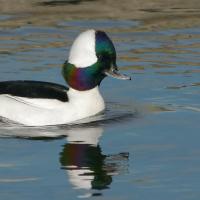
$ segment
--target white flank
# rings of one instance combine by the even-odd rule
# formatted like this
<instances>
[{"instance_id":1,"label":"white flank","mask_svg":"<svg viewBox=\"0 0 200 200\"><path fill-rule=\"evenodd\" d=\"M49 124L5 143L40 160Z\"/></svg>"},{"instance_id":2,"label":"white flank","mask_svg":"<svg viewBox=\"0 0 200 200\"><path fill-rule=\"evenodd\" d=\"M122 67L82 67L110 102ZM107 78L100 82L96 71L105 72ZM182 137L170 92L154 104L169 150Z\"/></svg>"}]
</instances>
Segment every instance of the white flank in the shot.
<instances>
[{"instance_id":1,"label":"white flank","mask_svg":"<svg viewBox=\"0 0 200 200\"><path fill-rule=\"evenodd\" d=\"M30 126L38 126L51 125L71 123L77 120L92 116L104 110L105 106L104 101L101 95L100 95L98 87L97 87L87 91L79 91L72 89L68 90L68 94L70 101L68 102L61 102L57 100L45 99L30 99L7 95L0 95L0 103L1 107L0 112L0 116L19 123Z\"/></svg>"}]
</instances>

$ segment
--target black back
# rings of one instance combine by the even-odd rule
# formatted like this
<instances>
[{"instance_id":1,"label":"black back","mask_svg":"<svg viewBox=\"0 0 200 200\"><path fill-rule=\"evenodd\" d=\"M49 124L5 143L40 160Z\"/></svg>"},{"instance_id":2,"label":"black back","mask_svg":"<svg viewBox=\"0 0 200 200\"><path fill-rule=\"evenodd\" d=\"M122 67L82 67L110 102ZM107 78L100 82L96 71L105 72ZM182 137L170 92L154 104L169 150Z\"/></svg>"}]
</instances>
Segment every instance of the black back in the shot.
<instances>
[{"instance_id":1,"label":"black back","mask_svg":"<svg viewBox=\"0 0 200 200\"><path fill-rule=\"evenodd\" d=\"M0 82L0 94L7 94L15 96L31 98L37 98L56 99L65 102L69 101L67 93L68 89L68 88L62 85L57 84L53 83L36 81L3 81L5 82Z\"/></svg>"}]
</instances>

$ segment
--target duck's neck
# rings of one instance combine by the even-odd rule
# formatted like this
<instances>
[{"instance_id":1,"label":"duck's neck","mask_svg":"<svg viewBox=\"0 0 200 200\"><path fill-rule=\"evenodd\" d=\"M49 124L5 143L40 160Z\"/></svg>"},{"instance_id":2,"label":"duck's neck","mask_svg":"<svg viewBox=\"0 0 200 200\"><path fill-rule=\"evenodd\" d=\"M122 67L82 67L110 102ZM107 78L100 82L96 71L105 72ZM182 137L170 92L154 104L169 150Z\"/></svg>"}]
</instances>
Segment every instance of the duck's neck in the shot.
<instances>
[{"instance_id":1,"label":"duck's neck","mask_svg":"<svg viewBox=\"0 0 200 200\"><path fill-rule=\"evenodd\" d=\"M79 91L72 88L69 89L68 93L69 99L69 103L71 103L80 111L86 112L89 114L93 115L98 113L105 109L105 106L104 101L99 91L99 87L97 86L94 88L89 90L83 91Z\"/></svg>"},{"instance_id":2,"label":"duck's neck","mask_svg":"<svg viewBox=\"0 0 200 200\"><path fill-rule=\"evenodd\" d=\"M94 97L94 95L100 95L99 88L97 85L96 87L95 87L91 89L82 91L74 89L75 88L69 87L69 91L68 91L70 95L76 96L85 97L91 96Z\"/></svg>"}]
</instances>

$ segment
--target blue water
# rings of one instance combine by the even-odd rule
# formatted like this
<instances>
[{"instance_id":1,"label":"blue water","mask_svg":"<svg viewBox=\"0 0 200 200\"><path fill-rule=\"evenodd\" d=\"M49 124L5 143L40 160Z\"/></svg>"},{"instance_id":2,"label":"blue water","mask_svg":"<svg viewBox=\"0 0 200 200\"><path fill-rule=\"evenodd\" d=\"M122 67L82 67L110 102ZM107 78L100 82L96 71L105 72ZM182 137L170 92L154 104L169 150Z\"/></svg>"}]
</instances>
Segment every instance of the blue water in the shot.
<instances>
[{"instance_id":1,"label":"blue water","mask_svg":"<svg viewBox=\"0 0 200 200\"><path fill-rule=\"evenodd\" d=\"M59 21L56 26L48 26L44 27L27 25L15 28L0 29L0 81L26 79L47 81L65 84L60 72L62 64L67 58L68 51L73 40L79 32L92 27L106 31L114 42L118 56L118 64L122 72L132 76L133 81L119 81L108 78L101 84L101 91L107 104L106 112L97 118L93 118L93 122L75 126L33 127L23 127L1 123L0 134L0 200L51 199L77 199L81 198L102 199L172 199L176 200L181 199L199 199L200 195L199 187L200 181L200 149L199 145L200 115L199 93L200 79L200 59L199 55L200 47L200 27L171 29L150 31L136 29L143 25L139 21L123 20L101 20L97 21L87 20L73 20L69 21ZM0 20L7 20L10 16L3 16Z\"/></svg>"}]
</instances>

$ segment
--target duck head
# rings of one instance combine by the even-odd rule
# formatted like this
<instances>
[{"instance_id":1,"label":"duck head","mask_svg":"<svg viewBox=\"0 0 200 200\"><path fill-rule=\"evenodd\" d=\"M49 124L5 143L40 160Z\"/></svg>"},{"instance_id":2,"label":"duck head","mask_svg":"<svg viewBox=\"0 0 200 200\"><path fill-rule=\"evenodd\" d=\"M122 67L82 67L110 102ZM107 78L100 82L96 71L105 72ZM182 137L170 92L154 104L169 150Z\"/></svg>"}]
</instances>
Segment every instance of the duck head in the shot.
<instances>
[{"instance_id":1,"label":"duck head","mask_svg":"<svg viewBox=\"0 0 200 200\"><path fill-rule=\"evenodd\" d=\"M77 90L82 91L88 90L100 85L101 81L107 76L110 76L114 78L125 80L131 80L131 78L125 75L120 74L117 67L116 62L116 53L115 48L112 42L104 31L87 30L79 35L74 42L70 50L69 55L69 59L64 63L63 70L63 74L64 78L70 87Z\"/></svg>"}]
</instances>

